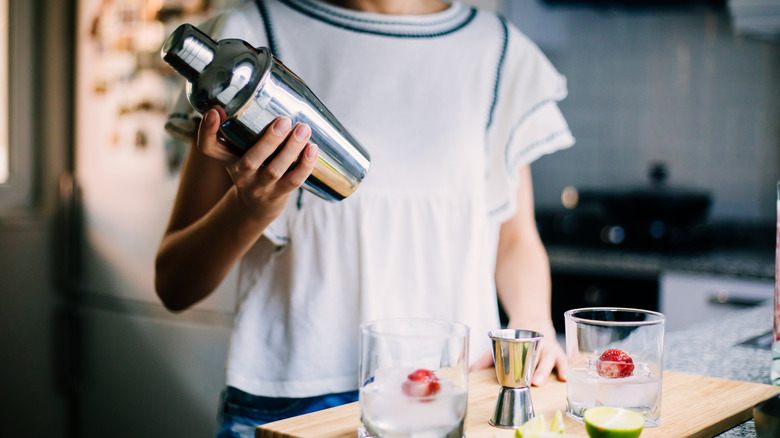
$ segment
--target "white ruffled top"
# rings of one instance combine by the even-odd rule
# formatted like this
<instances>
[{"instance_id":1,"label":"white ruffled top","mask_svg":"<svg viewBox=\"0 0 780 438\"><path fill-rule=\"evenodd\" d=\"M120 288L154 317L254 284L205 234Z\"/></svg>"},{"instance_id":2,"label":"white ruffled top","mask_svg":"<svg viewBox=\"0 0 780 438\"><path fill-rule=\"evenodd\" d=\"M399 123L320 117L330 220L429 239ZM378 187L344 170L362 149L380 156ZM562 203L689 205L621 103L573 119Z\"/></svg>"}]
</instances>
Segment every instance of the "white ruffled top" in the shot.
<instances>
[{"instance_id":1,"label":"white ruffled top","mask_svg":"<svg viewBox=\"0 0 780 438\"><path fill-rule=\"evenodd\" d=\"M305 191L293 194L286 209L241 261L238 304L227 369L227 383L253 394L284 397L303 397L357 389L358 327L362 321L396 317L432 317L463 322L471 328L470 355L473 361L490 348L487 332L499 326L494 271L499 225L515 213L516 170L542 155L573 145L574 140L556 103L567 95L565 78L555 70L537 47L515 28L497 15L454 2L443 12L421 16L395 16L358 12L311 0L267 0L228 12L201 26L216 38L241 38L257 46L269 46L279 59L305 82L371 155L371 168L360 188L343 202L326 202ZM168 122L169 132L186 137L193 134L198 120L182 97Z\"/></svg>"}]
</instances>

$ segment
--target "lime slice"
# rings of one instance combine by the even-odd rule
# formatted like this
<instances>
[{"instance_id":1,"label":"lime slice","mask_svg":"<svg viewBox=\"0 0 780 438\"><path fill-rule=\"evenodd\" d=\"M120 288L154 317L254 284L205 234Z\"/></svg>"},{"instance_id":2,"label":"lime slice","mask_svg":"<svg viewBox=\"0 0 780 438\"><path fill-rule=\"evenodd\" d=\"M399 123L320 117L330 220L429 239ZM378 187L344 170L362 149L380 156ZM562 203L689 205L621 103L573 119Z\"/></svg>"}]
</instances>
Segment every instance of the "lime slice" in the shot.
<instances>
[{"instance_id":1,"label":"lime slice","mask_svg":"<svg viewBox=\"0 0 780 438\"><path fill-rule=\"evenodd\" d=\"M540 414L522 424L515 432L515 437L520 438L526 438L529 436L526 432L542 432L546 431L546 423L544 415Z\"/></svg>"},{"instance_id":2,"label":"lime slice","mask_svg":"<svg viewBox=\"0 0 780 438\"><path fill-rule=\"evenodd\" d=\"M643 416L635 412L620 408L602 406L591 408L586 410L583 416L587 433L590 438L635 438L640 435L644 426L644 420Z\"/></svg>"},{"instance_id":3,"label":"lime slice","mask_svg":"<svg viewBox=\"0 0 780 438\"><path fill-rule=\"evenodd\" d=\"M523 438L586 438L585 436L572 434L562 433L547 431L527 431L523 436Z\"/></svg>"},{"instance_id":4,"label":"lime slice","mask_svg":"<svg viewBox=\"0 0 780 438\"><path fill-rule=\"evenodd\" d=\"M564 428L562 412L558 409L555 413L550 426L550 432L561 434L563 434L565 430Z\"/></svg>"}]
</instances>

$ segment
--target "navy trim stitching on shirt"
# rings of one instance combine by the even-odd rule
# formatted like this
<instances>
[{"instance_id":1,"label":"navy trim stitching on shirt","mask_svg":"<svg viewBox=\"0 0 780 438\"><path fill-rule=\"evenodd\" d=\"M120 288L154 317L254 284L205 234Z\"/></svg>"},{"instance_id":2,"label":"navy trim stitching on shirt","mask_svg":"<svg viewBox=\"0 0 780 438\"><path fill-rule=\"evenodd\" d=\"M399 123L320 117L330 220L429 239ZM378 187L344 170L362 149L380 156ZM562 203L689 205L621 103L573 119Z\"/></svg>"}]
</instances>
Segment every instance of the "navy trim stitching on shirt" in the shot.
<instances>
[{"instance_id":1,"label":"navy trim stitching on shirt","mask_svg":"<svg viewBox=\"0 0 780 438\"><path fill-rule=\"evenodd\" d=\"M471 7L468 15L463 20L452 27L438 32L424 33L404 33L383 31L352 26L318 14L312 10L303 7L297 3L293 3L287 0L278 0L282 3L295 10L314 19L336 27L355 32L381 36L404 38L430 38L444 36L459 30L464 27L473 20L477 13L476 9ZM352 17L347 17L356 22L363 21Z\"/></svg>"},{"instance_id":2,"label":"navy trim stitching on shirt","mask_svg":"<svg viewBox=\"0 0 780 438\"><path fill-rule=\"evenodd\" d=\"M266 34L268 40L269 48L273 56L280 60L279 50L274 35L272 22L268 8L263 0L255 0L263 20ZM296 204L297 210L301 210L303 205L302 201L303 189L299 188ZM290 241L288 237L286 241Z\"/></svg>"},{"instance_id":3,"label":"navy trim stitching on shirt","mask_svg":"<svg viewBox=\"0 0 780 438\"><path fill-rule=\"evenodd\" d=\"M370 20L365 18L361 18L341 13L314 2L302 0L297 1L287 0L278 0L291 8L300 9L307 9L311 11L329 15L333 17L358 23L372 25L411 26L428 27L444 25L451 21L459 19L458 15L445 17L440 20L417 23L401 21L377 20Z\"/></svg>"},{"instance_id":4,"label":"navy trim stitching on shirt","mask_svg":"<svg viewBox=\"0 0 780 438\"><path fill-rule=\"evenodd\" d=\"M262 17L265 31L267 37L268 43L269 48L273 56L280 60L280 57L278 47L274 35L272 22L269 11L266 4L263 0L256 0L255 2L257 6Z\"/></svg>"},{"instance_id":5,"label":"navy trim stitching on shirt","mask_svg":"<svg viewBox=\"0 0 780 438\"><path fill-rule=\"evenodd\" d=\"M548 98L539 102L533 106L524 114L521 117L515 125L515 129L519 128L525 121L529 117L535 112L547 104L557 102L557 98Z\"/></svg>"},{"instance_id":6,"label":"navy trim stitching on shirt","mask_svg":"<svg viewBox=\"0 0 780 438\"><path fill-rule=\"evenodd\" d=\"M500 206L488 212L488 216L491 217L505 210L510 206L509 201L506 201Z\"/></svg>"},{"instance_id":7,"label":"navy trim stitching on shirt","mask_svg":"<svg viewBox=\"0 0 780 438\"><path fill-rule=\"evenodd\" d=\"M498 96L499 84L500 84L501 74L506 56L508 45L508 27L505 18L499 15L498 18L501 24L503 33L503 40L502 47L496 71L496 76L493 93L493 97L489 112L486 130L489 130L492 124Z\"/></svg>"},{"instance_id":8,"label":"navy trim stitching on shirt","mask_svg":"<svg viewBox=\"0 0 780 438\"><path fill-rule=\"evenodd\" d=\"M571 132L568 128L567 128L552 133L545 138L541 139L537 141L527 145L519 151L515 153L511 161L507 161L507 171L510 172L512 168L514 168L517 161L531 150L539 146L549 143L556 138L560 136Z\"/></svg>"},{"instance_id":9,"label":"navy trim stitching on shirt","mask_svg":"<svg viewBox=\"0 0 780 438\"><path fill-rule=\"evenodd\" d=\"M511 169L515 166L516 162L529 151L537 147L550 142L562 135L570 133L570 129L562 129L551 134L545 138L532 143L525 147L515 155L511 162L507 161L507 165L506 168L508 173L511 173ZM510 201L508 200L501 205L489 211L487 216L491 217L507 209L510 205Z\"/></svg>"},{"instance_id":10,"label":"navy trim stitching on shirt","mask_svg":"<svg viewBox=\"0 0 780 438\"><path fill-rule=\"evenodd\" d=\"M544 99L534 105L521 116L510 132L510 136L505 145L504 160L507 166L507 170L511 168L510 164L510 151L512 142L515 134L531 115L548 104L557 102L557 98L550 98Z\"/></svg>"},{"instance_id":11,"label":"navy trim stitching on shirt","mask_svg":"<svg viewBox=\"0 0 780 438\"><path fill-rule=\"evenodd\" d=\"M276 233L270 226L266 228L265 232L269 234L272 237L288 244L291 240L289 237L281 235L282 234Z\"/></svg>"}]
</instances>

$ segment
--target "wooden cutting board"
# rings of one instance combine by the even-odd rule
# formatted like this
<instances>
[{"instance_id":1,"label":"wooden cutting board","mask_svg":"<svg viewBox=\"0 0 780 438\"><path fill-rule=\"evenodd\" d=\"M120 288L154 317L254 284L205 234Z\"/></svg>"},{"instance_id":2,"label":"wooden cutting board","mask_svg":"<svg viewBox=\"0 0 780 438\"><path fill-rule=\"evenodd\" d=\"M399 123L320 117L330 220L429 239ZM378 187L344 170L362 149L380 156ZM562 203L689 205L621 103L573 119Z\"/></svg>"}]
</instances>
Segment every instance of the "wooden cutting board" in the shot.
<instances>
[{"instance_id":1,"label":"wooden cutting board","mask_svg":"<svg viewBox=\"0 0 780 438\"><path fill-rule=\"evenodd\" d=\"M661 426L643 429L642 438L661 437L666 438L711 437L752 418L754 405L780 392L780 387L666 371L663 378L661 420ZM359 408L357 402L342 406L271 423L258 427L256 438L300 438L304 437L355 438L359 422ZM493 368L472 373L470 377L469 402L465 428L468 438L513 437L513 430L496 428L489 425L488 420L493 412L499 387L496 379L495 372ZM543 414L549 420L557 409L565 412L566 383L552 379L545 386L531 388L532 400L536 414ZM586 436L584 426L564 414L565 432Z\"/></svg>"}]
</instances>

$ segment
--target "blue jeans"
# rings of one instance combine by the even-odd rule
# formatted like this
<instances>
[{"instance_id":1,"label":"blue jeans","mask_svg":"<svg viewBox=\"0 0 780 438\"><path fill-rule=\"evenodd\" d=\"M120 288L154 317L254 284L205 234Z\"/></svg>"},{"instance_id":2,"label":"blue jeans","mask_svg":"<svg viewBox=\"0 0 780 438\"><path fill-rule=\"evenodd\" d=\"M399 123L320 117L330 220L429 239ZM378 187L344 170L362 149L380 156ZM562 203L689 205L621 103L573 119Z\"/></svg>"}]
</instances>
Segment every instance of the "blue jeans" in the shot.
<instances>
[{"instance_id":1,"label":"blue jeans","mask_svg":"<svg viewBox=\"0 0 780 438\"><path fill-rule=\"evenodd\" d=\"M240 390L234 387L228 386L222 393L220 403L218 418L219 427L216 438L255 438L255 429L258 425L341 405L358 401L358 390L306 398L279 398L256 396Z\"/></svg>"}]
</instances>

